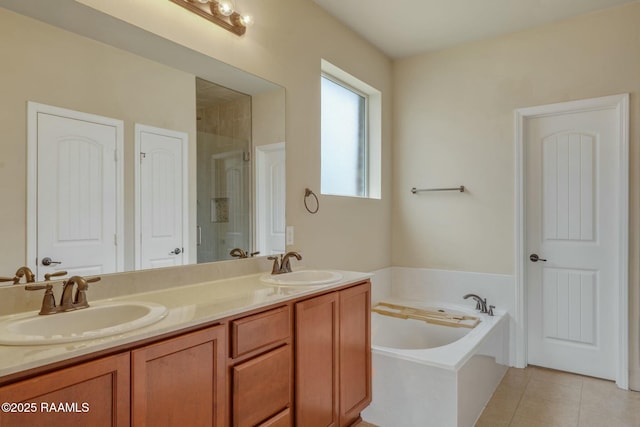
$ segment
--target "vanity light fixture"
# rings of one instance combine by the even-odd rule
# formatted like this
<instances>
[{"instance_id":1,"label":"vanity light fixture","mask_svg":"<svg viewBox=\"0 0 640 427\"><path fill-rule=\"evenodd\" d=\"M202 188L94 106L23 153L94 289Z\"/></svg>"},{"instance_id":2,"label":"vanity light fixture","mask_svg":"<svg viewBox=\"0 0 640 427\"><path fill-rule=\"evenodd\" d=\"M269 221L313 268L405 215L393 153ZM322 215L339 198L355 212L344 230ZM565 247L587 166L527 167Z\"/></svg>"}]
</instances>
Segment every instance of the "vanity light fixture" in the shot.
<instances>
[{"instance_id":1,"label":"vanity light fixture","mask_svg":"<svg viewBox=\"0 0 640 427\"><path fill-rule=\"evenodd\" d=\"M226 29L240 36L244 34L247 27L254 23L252 15L242 15L235 10L232 1L226 0L169 0Z\"/></svg>"}]
</instances>

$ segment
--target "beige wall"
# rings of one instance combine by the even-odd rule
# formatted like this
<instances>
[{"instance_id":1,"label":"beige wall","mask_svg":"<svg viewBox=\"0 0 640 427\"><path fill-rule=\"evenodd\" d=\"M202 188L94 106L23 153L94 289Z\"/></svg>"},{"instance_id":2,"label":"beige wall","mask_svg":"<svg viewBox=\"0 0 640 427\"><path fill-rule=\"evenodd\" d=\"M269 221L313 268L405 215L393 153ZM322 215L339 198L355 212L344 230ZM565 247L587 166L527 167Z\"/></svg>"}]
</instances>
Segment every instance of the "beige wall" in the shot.
<instances>
[{"instance_id":1,"label":"beige wall","mask_svg":"<svg viewBox=\"0 0 640 427\"><path fill-rule=\"evenodd\" d=\"M0 206L0 234L4 243L0 246L0 275L11 275L18 266L25 264L26 244L26 110L27 101L31 101L124 120L125 154L125 233L128 237L125 246L126 269L133 269L134 179L134 124L137 123L187 132L192 146L191 152L195 153L195 91L194 76L16 14L0 8L0 45L3 61L0 72L0 192L2 199Z\"/></svg>"},{"instance_id":2,"label":"beige wall","mask_svg":"<svg viewBox=\"0 0 640 427\"><path fill-rule=\"evenodd\" d=\"M627 92L631 94L630 165L630 261L631 353L632 383L636 389L640 387L639 335L640 321L639 251L640 225L639 221L640 161L639 131L640 127L640 2L629 5L498 38L397 61L394 65L394 111L393 210L392 265L510 274L514 274L514 110L518 108ZM467 194L453 193L411 195L409 191L412 186L452 186L461 184L469 187Z\"/></svg>"},{"instance_id":3,"label":"beige wall","mask_svg":"<svg viewBox=\"0 0 640 427\"><path fill-rule=\"evenodd\" d=\"M390 266L390 158L390 113L391 63L389 59L324 12L310 0L278 0L242 2L250 7L256 22L241 38L168 1L146 0L77 0L82 3L281 85L286 88L287 224L295 227L295 244L289 248L303 251L306 265L367 271ZM367 200L339 197L320 197L320 212L314 216L305 211L303 203L304 189L309 187L319 193L320 183L320 63L322 57L381 91L383 95L383 200Z\"/></svg>"}]
</instances>

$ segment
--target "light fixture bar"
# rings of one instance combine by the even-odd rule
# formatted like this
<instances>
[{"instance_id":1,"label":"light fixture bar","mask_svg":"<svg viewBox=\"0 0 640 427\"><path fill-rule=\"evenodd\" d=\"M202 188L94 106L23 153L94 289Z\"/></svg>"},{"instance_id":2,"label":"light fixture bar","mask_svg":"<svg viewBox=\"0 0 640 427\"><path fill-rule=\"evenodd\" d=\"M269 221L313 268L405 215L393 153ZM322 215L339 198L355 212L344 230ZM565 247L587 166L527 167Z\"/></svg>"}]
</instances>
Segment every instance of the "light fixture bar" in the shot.
<instances>
[{"instance_id":1,"label":"light fixture bar","mask_svg":"<svg viewBox=\"0 0 640 427\"><path fill-rule=\"evenodd\" d=\"M215 0L206 1L203 3L198 0L169 0L218 25L239 36L243 35L246 31L246 27L243 23L240 14L235 11L228 17L219 13L219 2Z\"/></svg>"}]
</instances>

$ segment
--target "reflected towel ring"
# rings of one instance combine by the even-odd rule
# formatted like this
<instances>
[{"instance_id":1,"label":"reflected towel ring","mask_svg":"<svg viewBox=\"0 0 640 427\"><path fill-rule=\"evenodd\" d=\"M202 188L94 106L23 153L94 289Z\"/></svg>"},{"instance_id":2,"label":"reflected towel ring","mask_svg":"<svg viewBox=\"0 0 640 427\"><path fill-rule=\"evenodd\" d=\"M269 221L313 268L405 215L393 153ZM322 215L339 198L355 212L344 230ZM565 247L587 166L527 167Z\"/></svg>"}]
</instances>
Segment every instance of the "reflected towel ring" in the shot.
<instances>
[{"instance_id":1,"label":"reflected towel ring","mask_svg":"<svg viewBox=\"0 0 640 427\"><path fill-rule=\"evenodd\" d=\"M304 204L306 209L309 213L314 214L318 212L319 208L319 201L317 196L311 189L307 188L305 189ZM307 198L312 195L315 200L316 204L315 210L310 209L307 203Z\"/></svg>"}]
</instances>

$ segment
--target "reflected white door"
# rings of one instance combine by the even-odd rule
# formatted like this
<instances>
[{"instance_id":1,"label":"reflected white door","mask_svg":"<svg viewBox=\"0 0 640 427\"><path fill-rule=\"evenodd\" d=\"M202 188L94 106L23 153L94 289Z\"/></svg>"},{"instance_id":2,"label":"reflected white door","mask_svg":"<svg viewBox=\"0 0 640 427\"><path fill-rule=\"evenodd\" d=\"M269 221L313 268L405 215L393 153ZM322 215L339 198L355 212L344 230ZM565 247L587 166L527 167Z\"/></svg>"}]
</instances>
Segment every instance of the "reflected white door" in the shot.
<instances>
[{"instance_id":1,"label":"reflected white door","mask_svg":"<svg viewBox=\"0 0 640 427\"><path fill-rule=\"evenodd\" d=\"M285 213L286 181L285 143L277 143L256 147L256 227L256 247L262 255L270 255L286 252L285 238L286 224Z\"/></svg>"},{"instance_id":2,"label":"reflected white door","mask_svg":"<svg viewBox=\"0 0 640 427\"><path fill-rule=\"evenodd\" d=\"M44 274L64 270L70 275L96 275L123 270L121 237L122 205L118 188L122 175L117 159L117 150L122 141L122 121L29 102L29 164L34 173L30 172L29 195L28 258L37 260L37 278L43 280Z\"/></svg>"},{"instance_id":3,"label":"reflected white door","mask_svg":"<svg viewBox=\"0 0 640 427\"><path fill-rule=\"evenodd\" d=\"M187 157L188 136L184 133L137 124L135 130L137 151L139 158L139 164L136 170L137 185L136 234L136 269L144 269L182 265L186 263L188 258L185 253L187 230L186 226L187 218L186 184L187 180L185 161Z\"/></svg>"},{"instance_id":4,"label":"reflected white door","mask_svg":"<svg viewBox=\"0 0 640 427\"><path fill-rule=\"evenodd\" d=\"M212 156L212 168L216 177L220 178L214 186L218 194L224 194L222 221L219 228L217 252L219 259L228 258L231 250L237 248L250 251L250 191L249 187L250 165L247 154L241 151L235 151Z\"/></svg>"},{"instance_id":5,"label":"reflected white door","mask_svg":"<svg viewBox=\"0 0 640 427\"><path fill-rule=\"evenodd\" d=\"M617 298L620 287L619 262L621 256L618 220L620 216L621 197L619 176L621 145L621 128L615 107L560 112L526 118L524 123L525 179L526 255L538 255L539 260L526 260L526 282L528 307L528 363L608 379L616 379L619 348L617 316L619 307Z\"/></svg>"}]
</instances>

